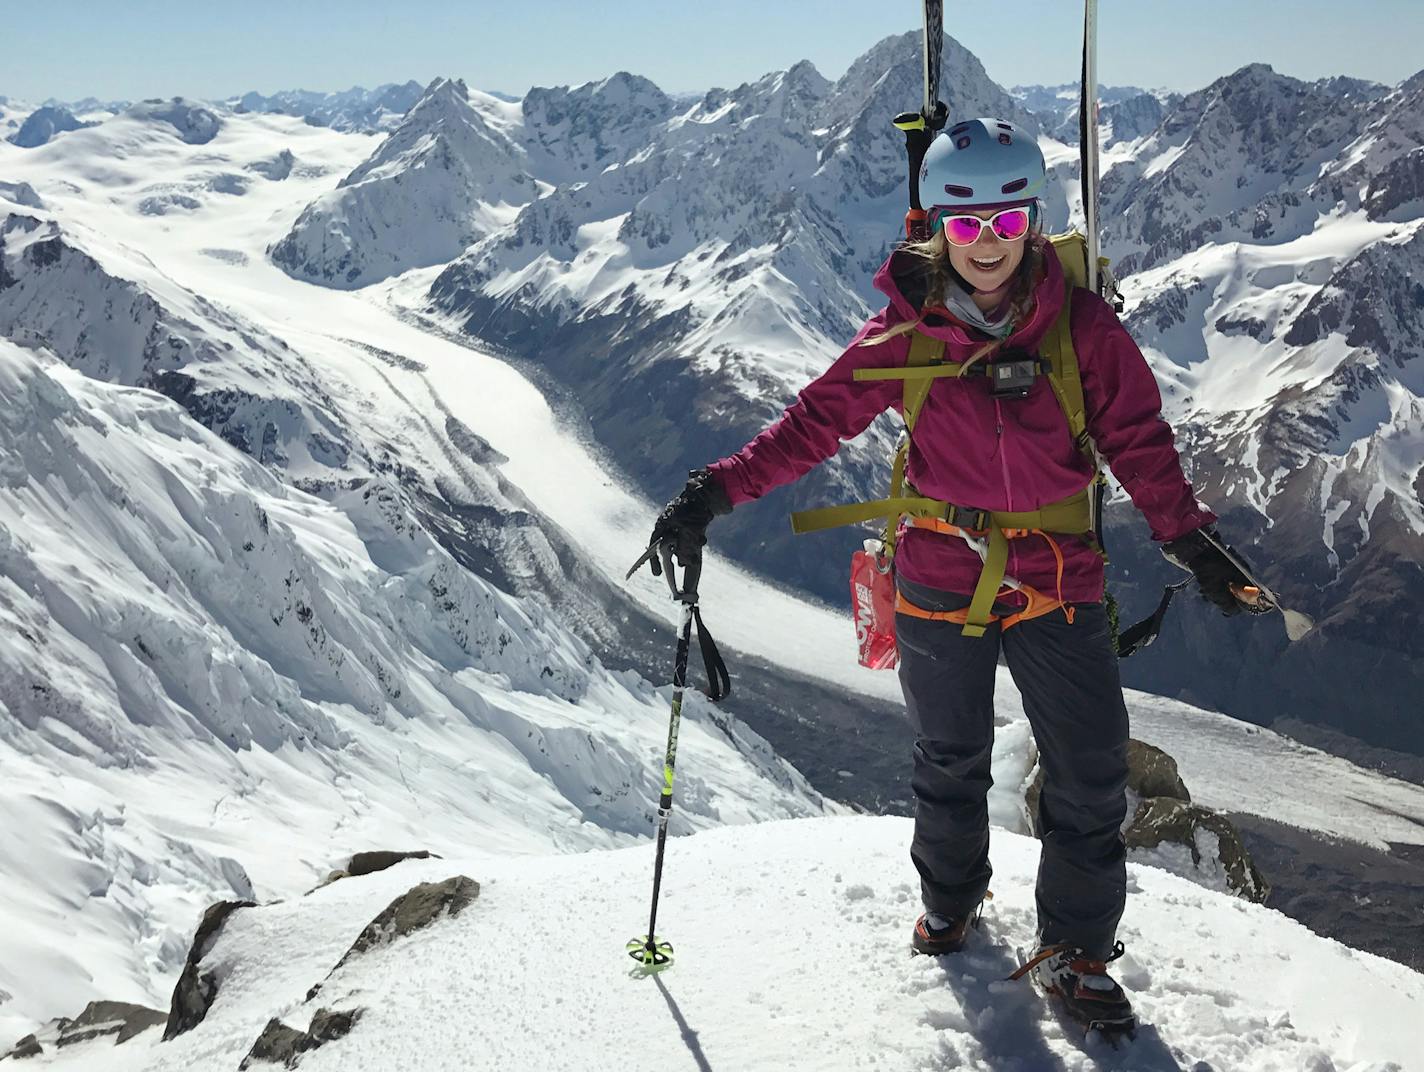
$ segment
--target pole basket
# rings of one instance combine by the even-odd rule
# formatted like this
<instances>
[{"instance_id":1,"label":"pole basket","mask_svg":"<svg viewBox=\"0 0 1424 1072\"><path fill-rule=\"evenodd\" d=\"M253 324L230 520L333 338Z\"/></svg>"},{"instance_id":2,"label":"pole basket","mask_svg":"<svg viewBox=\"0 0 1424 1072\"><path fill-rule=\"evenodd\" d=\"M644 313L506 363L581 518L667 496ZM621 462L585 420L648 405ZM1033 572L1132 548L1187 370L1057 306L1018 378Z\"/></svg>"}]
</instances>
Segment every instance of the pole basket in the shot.
<instances>
[{"instance_id":1,"label":"pole basket","mask_svg":"<svg viewBox=\"0 0 1424 1072\"><path fill-rule=\"evenodd\" d=\"M668 966L672 963L673 947L669 942L656 940L651 936L646 935L629 940L626 946L629 955L647 970L657 970Z\"/></svg>"}]
</instances>

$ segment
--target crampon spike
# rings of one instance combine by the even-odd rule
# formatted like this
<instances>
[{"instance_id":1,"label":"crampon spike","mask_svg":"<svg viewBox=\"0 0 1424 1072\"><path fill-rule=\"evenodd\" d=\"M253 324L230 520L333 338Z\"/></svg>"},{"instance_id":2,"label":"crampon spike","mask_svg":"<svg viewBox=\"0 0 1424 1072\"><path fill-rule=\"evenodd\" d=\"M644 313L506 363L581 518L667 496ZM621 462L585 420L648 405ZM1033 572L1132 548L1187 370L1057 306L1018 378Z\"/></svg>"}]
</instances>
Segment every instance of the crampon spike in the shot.
<instances>
[{"instance_id":1,"label":"crampon spike","mask_svg":"<svg viewBox=\"0 0 1424 1072\"><path fill-rule=\"evenodd\" d=\"M646 970L657 970L668 966L672 963L673 947L669 942L656 940L649 936L645 935L628 940L626 947L629 956L635 960Z\"/></svg>"}]
</instances>

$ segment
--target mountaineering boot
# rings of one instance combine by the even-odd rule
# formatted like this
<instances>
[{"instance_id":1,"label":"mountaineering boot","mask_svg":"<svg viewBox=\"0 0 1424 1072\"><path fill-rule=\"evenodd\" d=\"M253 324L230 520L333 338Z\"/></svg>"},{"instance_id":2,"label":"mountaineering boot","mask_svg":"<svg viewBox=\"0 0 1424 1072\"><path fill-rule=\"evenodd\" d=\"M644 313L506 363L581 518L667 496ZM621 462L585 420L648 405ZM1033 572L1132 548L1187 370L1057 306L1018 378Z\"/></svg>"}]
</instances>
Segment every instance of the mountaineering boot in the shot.
<instances>
[{"instance_id":1,"label":"mountaineering boot","mask_svg":"<svg viewBox=\"0 0 1424 1072\"><path fill-rule=\"evenodd\" d=\"M928 912L921 915L915 924L911 946L916 954L935 955L958 952L964 947L973 917L949 918Z\"/></svg>"},{"instance_id":2,"label":"mountaineering boot","mask_svg":"<svg viewBox=\"0 0 1424 1072\"><path fill-rule=\"evenodd\" d=\"M1060 1001L1065 1012L1087 1030L1096 1028L1109 1033L1130 1032L1136 1027L1136 1020L1130 1003L1121 987L1107 972L1106 964L1122 955L1123 947L1119 941L1105 960L1094 960L1085 956L1080 949L1069 946L1052 946L1041 948L1019 972L1032 971L1033 980L1040 990Z\"/></svg>"}]
</instances>

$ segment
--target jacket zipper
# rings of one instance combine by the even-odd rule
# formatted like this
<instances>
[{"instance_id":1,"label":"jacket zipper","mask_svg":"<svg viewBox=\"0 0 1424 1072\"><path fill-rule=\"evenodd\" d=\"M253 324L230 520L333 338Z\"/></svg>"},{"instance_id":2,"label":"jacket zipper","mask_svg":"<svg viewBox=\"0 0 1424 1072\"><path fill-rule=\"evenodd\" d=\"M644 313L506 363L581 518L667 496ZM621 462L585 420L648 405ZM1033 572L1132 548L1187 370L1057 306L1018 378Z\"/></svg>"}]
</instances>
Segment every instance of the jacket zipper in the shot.
<instances>
[{"instance_id":1,"label":"jacket zipper","mask_svg":"<svg viewBox=\"0 0 1424 1072\"><path fill-rule=\"evenodd\" d=\"M1013 511L1011 482L1004 448L1003 437L1004 428L1002 418L1001 402L996 397L995 402L997 446L1006 495L1006 510ZM1009 559L1007 572L1011 576L1016 575L1017 565L1017 558L1016 551L1011 540L1009 547Z\"/></svg>"}]
</instances>

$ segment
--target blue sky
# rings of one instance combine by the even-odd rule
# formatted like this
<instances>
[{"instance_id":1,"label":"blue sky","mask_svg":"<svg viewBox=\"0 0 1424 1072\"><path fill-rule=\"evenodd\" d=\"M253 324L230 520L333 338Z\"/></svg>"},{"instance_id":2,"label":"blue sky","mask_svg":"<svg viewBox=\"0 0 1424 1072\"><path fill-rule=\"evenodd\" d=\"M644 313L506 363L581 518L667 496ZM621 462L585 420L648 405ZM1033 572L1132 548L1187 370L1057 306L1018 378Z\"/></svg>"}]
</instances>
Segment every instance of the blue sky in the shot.
<instances>
[{"instance_id":1,"label":"blue sky","mask_svg":"<svg viewBox=\"0 0 1424 1072\"><path fill-rule=\"evenodd\" d=\"M627 0L417 0L413 3L313 0L75 2L71 0L0 0L0 93L25 99L186 95L217 98L253 89L333 89L447 75L465 78L472 86L521 94L532 85L575 84L625 69L647 76L670 92L730 86L806 58L833 79L877 39L919 26L918 0L713 0L699 4ZM1102 0L1101 68L1104 82L1191 90L1252 61L1303 79L1343 73L1393 83L1424 67L1424 1L1403 0ZM1066 82L1075 76L1081 7L1075 0L1022 0L1015 4L946 0L946 28L979 56L1001 84Z\"/></svg>"}]
</instances>

